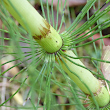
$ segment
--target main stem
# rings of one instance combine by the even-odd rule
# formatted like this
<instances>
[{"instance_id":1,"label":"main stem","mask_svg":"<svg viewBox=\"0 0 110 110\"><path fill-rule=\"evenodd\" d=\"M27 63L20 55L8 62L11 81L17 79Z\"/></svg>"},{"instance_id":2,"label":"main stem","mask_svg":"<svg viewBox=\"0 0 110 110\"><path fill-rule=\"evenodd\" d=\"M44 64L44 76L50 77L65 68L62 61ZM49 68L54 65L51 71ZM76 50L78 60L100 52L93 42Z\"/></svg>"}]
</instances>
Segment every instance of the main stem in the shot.
<instances>
[{"instance_id":1,"label":"main stem","mask_svg":"<svg viewBox=\"0 0 110 110\"><path fill-rule=\"evenodd\" d=\"M29 32L30 32L33 37L42 47L47 53L54 53L60 50L62 46L62 39L60 36L52 26L48 24L46 20L42 18L42 16L31 6L27 0L3 0L3 2L5 5L5 6L7 9L20 24ZM65 71L69 76L78 86L82 91L90 96L91 95L90 91L93 93L96 100L99 106L102 107L108 104L109 100L109 93L106 88L102 85L102 83L93 76L91 72L86 69L76 65L77 64L81 65L84 66L82 62L78 59L69 58L69 60L64 57L62 57L62 66ZM64 53L72 57L76 57L74 53L72 51L68 50ZM74 64L75 62L76 64Z\"/></svg>"},{"instance_id":2,"label":"main stem","mask_svg":"<svg viewBox=\"0 0 110 110\"><path fill-rule=\"evenodd\" d=\"M30 32L33 37L39 44L39 46L40 44L45 51L46 49L46 52L51 53L58 51L62 46L62 40L60 36L52 26L48 24L46 20L31 6L27 0L3 0L3 2L5 5L5 6L7 9L11 14L28 32Z\"/></svg>"},{"instance_id":3,"label":"main stem","mask_svg":"<svg viewBox=\"0 0 110 110\"><path fill-rule=\"evenodd\" d=\"M63 52L70 57L74 57L72 58L68 58L68 59L64 57L63 56L61 60L62 64L62 67L64 70L69 76L78 86L81 90L89 96L91 97L89 97L92 101L90 90L93 93L96 100L99 106L102 107L108 104L109 102L109 93L105 87L106 86L102 85L101 81L97 80L93 75L91 72L84 68L82 68L85 67L83 63L78 59L74 59L75 57L77 58L75 54L70 50L66 50L68 51ZM79 66L75 64L79 64L80 66ZM80 67L82 66L83 66L84 67Z\"/></svg>"}]
</instances>

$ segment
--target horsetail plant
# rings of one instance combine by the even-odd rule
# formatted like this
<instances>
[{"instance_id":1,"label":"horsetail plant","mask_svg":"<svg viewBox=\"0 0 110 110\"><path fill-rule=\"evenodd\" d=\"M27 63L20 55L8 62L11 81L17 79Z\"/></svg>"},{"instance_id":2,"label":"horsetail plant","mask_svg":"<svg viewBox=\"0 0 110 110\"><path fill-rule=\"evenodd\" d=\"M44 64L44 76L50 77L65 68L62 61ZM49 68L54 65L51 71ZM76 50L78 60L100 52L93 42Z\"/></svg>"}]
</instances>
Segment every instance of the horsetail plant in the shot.
<instances>
[{"instance_id":1,"label":"horsetail plant","mask_svg":"<svg viewBox=\"0 0 110 110\"><path fill-rule=\"evenodd\" d=\"M105 86L102 82L102 80L97 79L93 74L100 77L101 78L97 73L98 72L94 72L86 67L80 60L77 56L76 51L71 50L73 49L77 49L75 48L86 45L90 43L95 42L95 40L83 44L77 46L77 44L91 37L102 30L110 26L110 19L107 19L101 23L99 23L94 27L90 29L91 26L98 21L98 19L110 11L110 6L106 7L103 11L100 12L100 9L110 1L108 0L107 0L105 4L92 15L84 24L74 31L73 31L77 26L77 25L82 19L88 11L93 5L94 8L94 5L97 0L88 0L87 4L85 6L76 18L69 28L65 29L65 31L60 34L57 32L57 28L53 25L53 28L51 25L49 19L49 9L48 12L48 19L49 23L35 10L27 0L1 0L2 8L6 8L10 13L22 26L29 34L29 40L23 37L21 38L24 40L32 46L32 55L30 52L27 56L31 55L31 56L28 60L32 58L34 60L30 63L36 66L33 68L37 68L39 64L44 59L44 63L42 67L41 71L36 70L35 73L39 72L39 74L36 79L40 77L40 74L43 74L43 77L45 77L47 81L46 83L46 87L45 92L46 90L46 95L44 99L44 105L43 109L52 110L51 106L52 100L50 90L50 86L51 86L50 82L52 81L55 82L51 78L53 74L54 69L53 68L55 67L59 69L66 79L67 75L66 76L65 71L68 75L70 79L68 80L72 80L80 89L90 100L90 101L94 103L96 109L99 110L99 107L103 107L107 105L108 104L110 99L109 96L109 92ZM13 30L9 28L13 28L8 24L9 23L5 20L5 22L7 25L8 30L10 30L9 32L7 31L13 39L12 41L14 42L14 39L19 39L16 41L21 41L21 39L15 37L22 36L16 32L17 28ZM85 109L85 108L79 99L76 95L77 94L73 94L73 96L76 97L76 102L78 102L79 106L81 109ZM6 15L2 13L0 15L2 19L6 19L5 18L5 16L8 16L6 10L3 12L7 14ZM96 39L97 40L105 38L110 37L110 35L107 35ZM62 19L60 27L61 27L64 21L64 16L62 16ZM95 60L102 62L104 62L103 60L95 59L94 57L92 61ZM90 28L89 32L85 33L86 34L80 35L83 33ZM21 56L19 60L23 61L22 60L25 56ZM73 93L74 93L74 88L70 87L72 92ZM42 10L44 13L43 3L42 5L42 0L41 1L42 6ZM38 105L33 107L35 108L33 109L38 109ZM65 0L64 7L65 8L67 0ZM22 55L22 52L19 47L19 51ZM39 97L40 98L42 93L40 93ZM40 99L38 99L38 104L40 101ZM11 32L15 33L13 34L9 33ZM105 80L104 76L102 79ZM58 0L58 5L60 1ZM5 73L3 71L2 75ZM40 86L40 91L41 92L41 88ZM47 4L47 8L49 8L48 6ZM48 5L48 0L47 3ZM44 16L45 18L45 13ZM53 18L53 13L52 16ZM17 50L17 45L16 48ZM46 75L44 74L47 73ZM85 100L87 99L86 97ZM2 105L5 103L1 104Z\"/></svg>"}]
</instances>

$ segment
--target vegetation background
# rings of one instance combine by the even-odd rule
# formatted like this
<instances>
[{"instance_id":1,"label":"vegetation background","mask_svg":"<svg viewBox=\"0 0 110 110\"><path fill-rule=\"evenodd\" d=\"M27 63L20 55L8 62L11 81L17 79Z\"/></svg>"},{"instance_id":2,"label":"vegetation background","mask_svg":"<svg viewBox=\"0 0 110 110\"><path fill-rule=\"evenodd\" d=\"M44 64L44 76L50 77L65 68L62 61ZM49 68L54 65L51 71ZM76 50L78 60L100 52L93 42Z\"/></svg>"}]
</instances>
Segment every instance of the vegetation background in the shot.
<instances>
[{"instance_id":1,"label":"vegetation background","mask_svg":"<svg viewBox=\"0 0 110 110\"><path fill-rule=\"evenodd\" d=\"M31 37L14 18L10 15L2 4L0 4L0 73L0 103L0 109L3 110L45 110L47 106L51 106L51 110L81 110L85 109L92 110L98 108L90 101L87 97L77 86L59 66L57 63L56 63L54 68L50 69L50 65L39 56L41 56L40 52L37 52L39 47L38 45ZM108 38L110 34L110 26L105 25L108 28L101 28L102 25L99 25L96 29L92 29L96 26L102 23L103 25L105 21L108 20L108 24L110 24L110 12L108 12L94 23L90 27L80 34L77 38L85 34L86 39L77 39L73 49L74 52L86 66L89 70L93 71L94 76L102 80L106 80L107 84L107 87L109 87L109 73L108 71L110 67L108 62L106 66L108 69L106 72L105 69L104 64L102 60L109 60L110 58L106 59L103 59L106 54L110 49L108 45L110 45L110 38ZM65 0L58 3L57 0L53 0L53 5L50 0L46 1L47 0L28 0L33 6L52 26L60 33L64 32L75 20L87 2L86 0L68 0L64 8ZM88 11L85 15L80 21L81 22L76 23L77 25L73 31L73 33L79 29L84 23L88 21L91 16L96 12L96 10L100 9L100 14L108 5L109 7L110 3L106 4L105 5L106 0L98 0ZM108 35L107 38L99 39L102 37ZM50 70L51 70L51 75L48 74ZM104 7L100 7L105 3ZM92 35L87 38L88 35ZM90 33L95 33L93 35ZM93 31L91 32L91 28ZM105 77L104 79L103 74Z\"/></svg>"}]
</instances>

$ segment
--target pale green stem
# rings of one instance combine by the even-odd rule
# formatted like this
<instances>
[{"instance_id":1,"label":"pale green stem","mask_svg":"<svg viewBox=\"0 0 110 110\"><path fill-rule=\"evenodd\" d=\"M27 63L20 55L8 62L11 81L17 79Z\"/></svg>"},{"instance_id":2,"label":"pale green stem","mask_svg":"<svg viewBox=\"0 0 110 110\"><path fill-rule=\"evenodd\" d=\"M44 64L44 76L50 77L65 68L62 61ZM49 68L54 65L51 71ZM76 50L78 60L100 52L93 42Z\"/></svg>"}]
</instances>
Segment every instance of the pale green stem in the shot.
<instances>
[{"instance_id":1,"label":"pale green stem","mask_svg":"<svg viewBox=\"0 0 110 110\"><path fill-rule=\"evenodd\" d=\"M69 76L78 86L83 92L89 95L91 95L89 91L89 90L94 94L96 100L99 106L102 107L108 104L109 102L109 93L106 88L102 85L101 81L97 80L89 70L88 72L88 70L77 65L75 65L75 63L85 67L83 63L78 59L69 58L70 60L70 61L64 57L62 57L63 59L62 63L62 67L64 70ZM65 54L72 57L76 57L77 58L75 54L70 50L66 51L65 50ZM66 65L64 63L65 61ZM89 89L88 91L88 87Z\"/></svg>"},{"instance_id":2,"label":"pale green stem","mask_svg":"<svg viewBox=\"0 0 110 110\"><path fill-rule=\"evenodd\" d=\"M34 39L41 45L43 49L49 53L53 53L59 51L62 46L62 40L59 34L55 31L53 27L48 24L46 20L42 18L36 10L31 6L27 0L3 0L4 3L7 9L21 25L28 31L30 31ZM76 59L70 58L71 62L64 57L63 58L64 62L65 60L66 65L66 67L62 60L62 66L65 71L69 76L78 86L83 92L89 95L91 95L90 91L93 93L97 102L100 107L107 105L109 101L109 94L106 88L101 84L99 80L98 80L93 76L91 72L86 69L76 65L72 62L74 62L77 64L84 66L82 62L78 59ZM73 57L76 57L74 53L71 51L65 51L66 54ZM67 68L68 67L70 68Z\"/></svg>"},{"instance_id":3,"label":"pale green stem","mask_svg":"<svg viewBox=\"0 0 110 110\"><path fill-rule=\"evenodd\" d=\"M28 31L30 31L34 39L42 46L45 51L46 49L46 52L50 53L57 52L62 46L62 40L60 36L52 26L48 24L46 20L35 10L27 0L3 0L4 4L7 9L16 20Z\"/></svg>"}]
</instances>

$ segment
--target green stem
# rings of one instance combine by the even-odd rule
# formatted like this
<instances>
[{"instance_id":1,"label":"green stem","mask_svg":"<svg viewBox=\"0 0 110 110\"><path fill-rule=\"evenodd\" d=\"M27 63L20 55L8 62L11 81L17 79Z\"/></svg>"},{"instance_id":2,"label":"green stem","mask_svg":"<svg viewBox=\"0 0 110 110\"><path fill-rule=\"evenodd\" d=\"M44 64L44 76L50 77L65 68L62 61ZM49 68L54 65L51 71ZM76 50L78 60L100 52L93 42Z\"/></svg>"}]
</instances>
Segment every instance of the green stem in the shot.
<instances>
[{"instance_id":1,"label":"green stem","mask_svg":"<svg viewBox=\"0 0 110 110\"><path fill-rule=\"evenodd\" d=\"M53 53L59 50L62 46L62 40L60 36L57 32L52 26L48 24L46 20L35 10L27 0L3 0L3 2L5 5L5 6L7 9L16 20L29 32L30 32L33 37L39 44L40 45L41 45L43 49L49 53Z\"/></svg>"},{"instance_id":2,"label":"green stem","mask_svg":"<svg viewBox=\"0 0 110 110\"><path fill-rule=\"evenodd\" d=\"M62 61L62 67L64 70L69 76L78 86L83 92L90 96L91 101L92 100L90 90L94 95L96 100L99 106L102 107L108 104L109 102L109 93L106 88L102 85L101 81L100 81L94 77L92 73L86 69L79 66L78 65L82 65L81 66L85 67L83 63L78 59L77 59L62 57L63 58ZM76 57L76 55L70 50L66 51L64 51L65 54L72 57ZM79 64L77 65L75 64Z\"/></svg>"}]
</instances>

